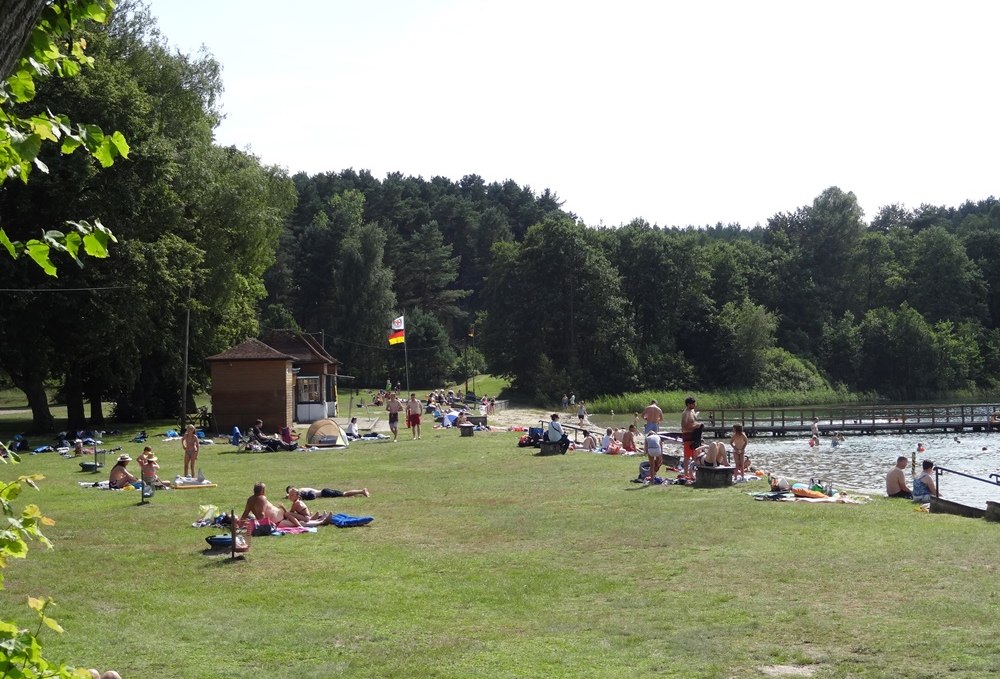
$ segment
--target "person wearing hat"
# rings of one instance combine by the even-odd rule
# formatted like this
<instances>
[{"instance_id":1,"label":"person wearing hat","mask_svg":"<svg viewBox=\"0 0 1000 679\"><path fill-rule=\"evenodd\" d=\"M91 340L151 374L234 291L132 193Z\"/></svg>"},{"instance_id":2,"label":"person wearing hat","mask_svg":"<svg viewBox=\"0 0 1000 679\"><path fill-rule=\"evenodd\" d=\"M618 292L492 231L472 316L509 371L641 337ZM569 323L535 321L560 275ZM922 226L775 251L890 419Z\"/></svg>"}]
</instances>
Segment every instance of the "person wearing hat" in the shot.
<instances>
[{"instance_id":1,"label":"person wearing hat","mask_svg":"<svg viewBox=\"0 0 1000 679\"><path fill-rule=\"evenodd\" d=\"M115 466L111 469L109 479L109 486L113 489L122 489L129 485L136 484L139 480L127 470L127 464L133 459L127 454L121 454L117 460Z\"/></svg>"},{"instance_id":2,"label":"person wearing hat","mask_svg":"<svg viewBox=\"0 0 1000 679\"><path fill-rule=\"evenodd\" d=\"M144 482L151 484L158 482L157 470L159 469L158 458L153 452L150 446L145 446L142 453L136 460L140 470L140 476Z\"/></svg>"}]
</instances>

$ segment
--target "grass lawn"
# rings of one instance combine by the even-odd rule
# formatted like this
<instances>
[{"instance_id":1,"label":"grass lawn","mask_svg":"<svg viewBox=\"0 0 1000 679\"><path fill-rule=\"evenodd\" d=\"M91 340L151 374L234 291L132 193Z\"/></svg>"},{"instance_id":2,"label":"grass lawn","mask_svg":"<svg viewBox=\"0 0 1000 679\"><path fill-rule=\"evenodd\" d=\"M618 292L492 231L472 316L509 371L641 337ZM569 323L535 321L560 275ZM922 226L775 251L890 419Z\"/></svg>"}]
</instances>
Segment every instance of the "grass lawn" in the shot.
<instances>
[{"instance_id":1,"label":"grass lawn","mask_svg":"<svg viewBox=\"0 0 1000 679\"><path fill-rule=\"evenodd\" d=\"M34 545L27 561L13 561L5 571L4 614L28 625L27 595L52 595L66 634L43 633L46 656L85 666L118 669L125 678L210 677L753 677L774 666L793 666L816 677L986 677L1000 672L1000 644L995 633L1000 606L1000 525L950 516L915 513L911 503L879 499L863 506L820 506L752 501L742 488L709 490L631 485L640 460L576 453L543 459L515 446L517 433L478 434L472 438L428 430L421 441L410 442L405 429L398 444L355 444L345 451L237 454L226 444L204 447L200 464L217 489L158 492L151 505L137 506L138 494L80 489L78 463L50 453L25 457L22 465L0 467L0 479L39 471L47 477L40 490L23 495L57 521L47 532L56 549ZM270 499L281 501L285 484L371 489L372 497L315 500L310 507L377 517L368 528L322 528L314 535L256 538L245 562L205 554L207 529L192 528L200 503L240 509L256 480L268 482ZM153 439L165 479L181 471L180 446ZM124 444L134 458L142 446Z\"/></svg>"}]
</instances>

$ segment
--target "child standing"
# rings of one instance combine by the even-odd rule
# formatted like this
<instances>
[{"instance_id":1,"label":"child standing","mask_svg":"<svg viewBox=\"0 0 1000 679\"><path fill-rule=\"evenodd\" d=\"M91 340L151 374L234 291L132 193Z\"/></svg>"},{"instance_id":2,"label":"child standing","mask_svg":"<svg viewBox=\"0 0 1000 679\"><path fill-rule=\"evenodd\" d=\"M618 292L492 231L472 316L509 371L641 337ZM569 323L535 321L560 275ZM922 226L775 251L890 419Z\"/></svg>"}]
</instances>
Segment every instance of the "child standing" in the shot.
<instances>
[{"instance_id":1,"label":"child standing","mask_svg":"<svg viewBox=\"0 0 1000 679\"><path fill-rule=\"evenodd\" d=\"M733 435L729 443L733 447L734 463L736 468L735 475L737 479L745 481L745 453L748 442L748 438L744 432L742 424L737 423L733 425Z\"/></svg>"}]
</instances>

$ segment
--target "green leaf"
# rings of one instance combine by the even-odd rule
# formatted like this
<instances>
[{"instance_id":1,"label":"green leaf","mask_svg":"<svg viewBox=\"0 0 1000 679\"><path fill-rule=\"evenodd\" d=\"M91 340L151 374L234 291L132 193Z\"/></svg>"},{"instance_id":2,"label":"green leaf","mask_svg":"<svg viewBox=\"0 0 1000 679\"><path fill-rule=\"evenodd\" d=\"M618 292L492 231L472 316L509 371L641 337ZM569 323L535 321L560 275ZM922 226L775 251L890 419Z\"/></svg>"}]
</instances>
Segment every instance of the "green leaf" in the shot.
<instances>
[{"instance_id":1,"label":"green leaf","mask_svg":"<svg viewBox=\"0 0 1000 679\"><path fill-rule=\"evenodd\" d=\"M82 141L78 137L71 135L67 135L64 139L60 149L62 154L71 154L82 145Z\"/></svg>"},{"instance_id":2,"label":"green leaf","mask_svg":"<svg viewBox=\"0 0 1000 679\"><path fill-rule=\"evenodd\" d=\"M104 169L114 164L113 147L109 138L104 138L98 147L90 150L93 156Z\"/></svg>"},{"instance_id":3,"label":"green leaf","mask_svg":"<svg viewBox=\"0 0 1000 679\"><path fill-rule=\"evenodd\" d=\"M65 251L74 259L78 259L78 252L80 247L83 243L83 238L78 232L71 232L66 234L64 243Z\"/></svg>"},{"instance_id":4,"label":"green leaf","mask_svg":"<svg viewBox=\"0 0 1000 679\"><path fill-rule=\"evenodd\" d=\"M111 141L116 149L117 149L118 155L124 158L128 158L130 148L124 136L119 131L115 131L111 136Z\"/></svg>"},{"instance_id":5,"label":"green leaf","mask_svg":"<svg viewBox=\"0 0 1000 679\"><path fill-rule=\"evenodd\" d=\"M23 250L23 244L11 241L4 230L0 227L0 244L5 248L12 258L16 260Z\"/></svg>"},{"instance_id":6,"label":"green leaf","mask_svg":"<svg viewBox=\"0 0 1000 679\"><path fill-rule=\"evenodd\" d=\"M11 93L16 103L25 103L32 100L35 95L35 86L33 78L27 70L22 69L10 77L7 81Z\"/></svg>"},{"instance_id":7,"label":"green leaf","mask_svg":"<svg viewBox=\"0 0 1000 679\"><path fill-rule=\"evenodd\" d=\"M64 632L64 629L53 619L46 616L42 616L42 622L48 627L52 630L60 634Z\"/></svg>"},{"instance_id":8,"label":"green leaf","mask_svg":"<svg viewBox=\"0 0 1000 679\"><path fill-rule=\"evenodd\" d=\"M42 140L54 142L58 141L59 136L61 133L53 120L44 116L33 116L28 122L33 133L39 136Z\"/></svg>"},{"instance_id":9,"label":"green leaf","mask_svg":"<svg viewBox=\"0 0 1000 679\"><path fill-rule=\"evenodd\" d=\"M43 270L47 274L51 276L56 276L57 272L55 267L49 259L50 250L50 246L43 242L35 239L31 239L25 245L28 256L32 258Z\"/></svg>"}]
</instances>

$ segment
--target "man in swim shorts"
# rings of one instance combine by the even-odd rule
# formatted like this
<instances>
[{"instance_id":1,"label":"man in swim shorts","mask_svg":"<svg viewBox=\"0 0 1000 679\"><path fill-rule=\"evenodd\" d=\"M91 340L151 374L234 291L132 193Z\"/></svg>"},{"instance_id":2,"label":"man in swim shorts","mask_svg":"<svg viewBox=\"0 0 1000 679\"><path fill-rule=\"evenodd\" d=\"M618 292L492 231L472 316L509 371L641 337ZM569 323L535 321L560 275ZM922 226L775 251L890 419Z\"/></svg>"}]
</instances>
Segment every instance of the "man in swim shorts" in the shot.
<instances>
[{"instance_id":1,"label":"man in swim shorts","mask_svg":"<svg viewBox=\"0 0 1000 679\"><path fill-rule=\"evenodd\" d=\"M393 392L390 397L386 407L388 414L389 422L389 426L393 436L393 442L396 443L398 438L398 427L399 413L402 412L404 405L399 401L397 393Z\"/></svg>"},{"instance_id":2,"label":"man in swim shorts","mask_svg":"<svg viewBox=\"0 0 1000 679\"><path fill-rule=\"evenodd\" d=\"M685 400L685 409L681 416L681 429L683 444L684 467L686 472L697 453L697 449L702 445L702 433L704 425L697 420L696 399L688 396Z\"/></svg>"},{"instance_id":3,"label":"man in swim shorts","mask_svg":"<svg viewBox=\"0 0 1000 679\"><path fill-rule=\"evenodd\" d=\"M407 426L411 428L412 436L412 440L416 440L421 438L420 433L422 406L421 402L416 397L415 393L411 393L410 398L406 405L407 419Z\"/></svg>"},{"instance_id":4,"label":"man in swim shorts","mask_svg":"<svg viewBox=\"0 0 1000 679\"><path fill-rule=\"evenodd\" d=\"M894 466L888 473L886 477L886 491L889 498L896 498L913 499L913 493L907 485L904 472L909 459L905 456L899 456Z\"/></svg>"},{"instance_id":5,"label":"man in swim shorts","mask_svg":"<svg viewBox=\"0 0 1000 679\"><path fill-rule=\"evenodd\" d=\"M659 430L659 426L663 419L662 409L658 405L654 398L641 414L645 421L644 430L644 435L648 435L651 431L655 432Z\"/></svg>"}]
</instances>

